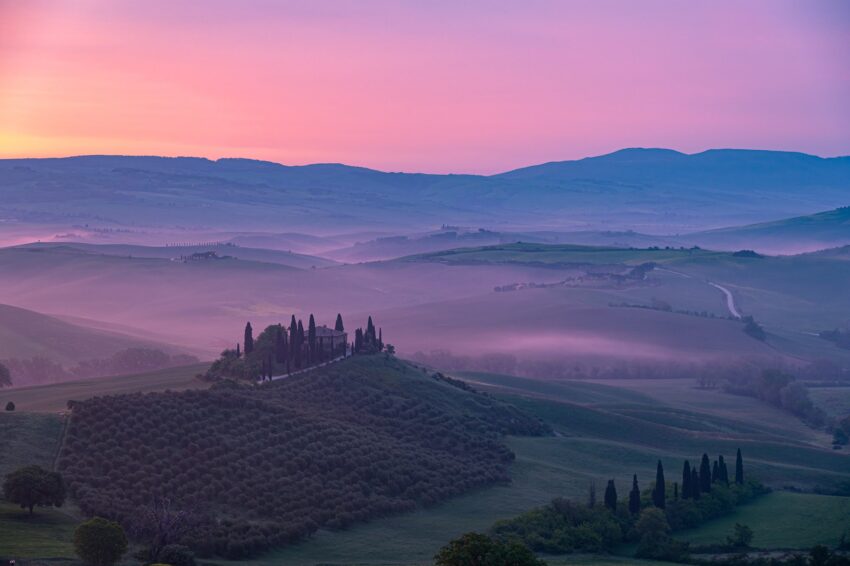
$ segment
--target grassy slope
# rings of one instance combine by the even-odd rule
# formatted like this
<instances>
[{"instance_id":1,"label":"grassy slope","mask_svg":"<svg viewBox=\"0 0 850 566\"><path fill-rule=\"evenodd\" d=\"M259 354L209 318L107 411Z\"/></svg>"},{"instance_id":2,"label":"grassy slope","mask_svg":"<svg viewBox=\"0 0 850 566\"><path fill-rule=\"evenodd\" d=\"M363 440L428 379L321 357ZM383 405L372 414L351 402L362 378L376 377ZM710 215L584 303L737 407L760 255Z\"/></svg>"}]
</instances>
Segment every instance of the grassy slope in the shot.
<instances>
[{"instance_id":1,"label":"grassy slope","mask_svg":"<svg viewBox=\"0 0 850 566\"><path fill-rule=\"evenodd\" d=\"M0 402L14 401L18 411L39 412L57 412L65 410L68 400L83 400L94 396L170 390L176 391L208 386L195 378L195 375L206 370L210 364L195 364L193 365L165 369L147 373L123 376L116 376L74 381L40 386L18 388L9 390L0 390Z\"/></svg>"},{"instance_id":2,"label":"grassy slope","mask_svg":"<svg viewBox=\"0 0 850 566\"><path fill-rule=\"evenodd\" d=\"M811 387L809 390L810 397L814 403L825 411L829 416L841 418L850 415L850 387Z\"/></svg>"},{"instance_id":3,"label":"grassy slope","mask_svg":"<svg viewBox=\"0 0 850 566\"><path fill-rule=\"evenodd\" d=\"M820 544L835 547L844 531L850 528L850 498L822 495L775 492L760 499L753 504L741 507L733 515L715 520L699 528L681 533L677 538L697 544L723 544L727 536L731 535L736 523L747 525L754 530L753 548L798 548L805 549Z\"/></svg>"},{"instance_id":4,"label":"grassy slope","mask_svg":"<svg viewBox=\"0 0 850 566\"><path fill-rule=\"evenodd\" d=\"M0 556L32 561L39 560L69 559L74 556L72 540L74 530L78 523L76 519L62 510L52 509L37 509L31 517L26 511L10 504L0 503Z\"/></svg>"},{"instance_id":5,"label":"grassy slope","mask_svg":"<svg viewBox=\"0 0 850 566\"><path fill-rule=\"evenodd\" d=\"M511 468L512 484L482 490L403 517L379 520L342 532L321 531L310 542L265 555L258 564L426 564L439 547L451 538L469 530L487 530L496 519L507 518L551 500L553 496L584 497L589 481L613 478L624 487L634 472L645 482L653 477L656 458L664 459L673 478L678 474L683 458L695 459L704 451L724 454L733 462L735 448L743 446L748 471L777 485L794 484L810 487L819 482L850 478L850 459L822 448L827 442L793 419L752 399L729 396L666 384L646 385L648 393L637 391L638 387L615 387L597 383L541 382L483 373L471 373L461 376L474 382L494 384L489 391L549 420L560 436L537 438L508 438L508 444L518 457Z\"/></svg>"}]
</instances>

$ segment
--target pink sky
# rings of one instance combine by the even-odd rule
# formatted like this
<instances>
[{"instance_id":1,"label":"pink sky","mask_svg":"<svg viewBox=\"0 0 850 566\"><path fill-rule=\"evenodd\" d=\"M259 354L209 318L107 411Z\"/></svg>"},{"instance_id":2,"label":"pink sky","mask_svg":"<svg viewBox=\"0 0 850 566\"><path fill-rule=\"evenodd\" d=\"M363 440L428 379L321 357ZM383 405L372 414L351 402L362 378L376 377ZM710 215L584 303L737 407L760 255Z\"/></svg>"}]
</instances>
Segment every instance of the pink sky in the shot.
<instances>
[{"instance_id":1,"label":"pink sky","mask_svg":"<svg viewBox=\"0 0 850 566\"><path fill-rule=\"evenodd\" d=\"M667 147L692 152L718 146L795 150L824 155L850 154L850 3L842 1L597 1L304 1L56 0L0 0L0 157L43 156L107 153L254 157L287 163L342 162L389 170L490 173L544 161L578 158L632 146Z\"/></svg>"}]
</instances>

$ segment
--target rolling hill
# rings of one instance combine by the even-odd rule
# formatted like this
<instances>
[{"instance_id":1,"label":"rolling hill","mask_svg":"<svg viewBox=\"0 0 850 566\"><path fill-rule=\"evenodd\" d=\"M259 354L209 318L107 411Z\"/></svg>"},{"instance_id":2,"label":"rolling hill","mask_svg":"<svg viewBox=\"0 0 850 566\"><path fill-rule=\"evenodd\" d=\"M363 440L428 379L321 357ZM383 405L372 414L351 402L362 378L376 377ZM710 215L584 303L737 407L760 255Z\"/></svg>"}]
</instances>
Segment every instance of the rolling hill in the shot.
<instances>
[{"instance_id":1,"label":"rolling hill","mask_svg":"<svg viewBox=\"0 0 850 566\"><path fill-rule=\"evenodd\" d=\"M0 359L45 357L57 363L66 364L97 358L106 358L117 352L131 348L152 348L175 353L181 350L171 345L151 340L144 340L124 334L94 329L66 322L57 318L14 306L0 304Z\"/></svg>"},{"instance_id":2,"label":"rolling hill","mask_svg":"<svg viewBox=\"0 0 850 566\"><path fill-rule=\"evenodd\" d=\"M843 246L850 244L850 205L837 209L810 215L750 225L712 230L685 235L680 239L716 249L751 249L766 253L792 254Z\"/></svg>"},{"instance_id":3,"label":"rolling hill","mask_svg":"<svg viewBox=\"0 0 850 566\"><path fill-rule=\"evenodd\" d=\"M431 228L445 223L480 226L570 230L592 229L679 232L760 221L844 206L850 177L850 159L768 151L714 150L688 156L671 150L629 149L598 157L540 165L491 176L390 173L336 164L321 164L293 167L254 160L109 156L90 156L56 159L17 159L0 161L0 187L4 195L0 216L7 225L54 227L57 235L71 227L80 230L201 230L274 232L297 231L318 235L387 227L401 232Z\"/></svg>"}]
</instances>

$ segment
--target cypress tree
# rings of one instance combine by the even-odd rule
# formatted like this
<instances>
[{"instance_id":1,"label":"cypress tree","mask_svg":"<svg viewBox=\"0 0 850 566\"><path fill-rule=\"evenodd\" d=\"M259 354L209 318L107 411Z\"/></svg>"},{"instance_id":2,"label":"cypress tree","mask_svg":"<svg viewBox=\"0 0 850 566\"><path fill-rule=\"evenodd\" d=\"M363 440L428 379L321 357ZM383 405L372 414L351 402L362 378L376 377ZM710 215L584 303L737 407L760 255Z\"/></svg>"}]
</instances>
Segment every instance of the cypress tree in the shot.
<instances>
[{"instance_id":1,"label":"cypress tree","mask_svg":"<svg viewBox=\"0 0 850 566\"><path fill-rule=\"evenodd\" d=\"M691 484L691 470L690 465L688 459L684 463L682 474L682 499L688 499L692 497L691 493L692 489Z\"/></svg>"},{"instance_id":2,"label":"cypress tree","mask_svg":"<svg viewBox=\"0 0 850 566\"><path fill-rule=\"evenodd\" d=\"M241 358L240 344L241 343L237 342L236 347L236 357L237 359Z\"/></svg>"},{"instance_id":3,"label":"cypress tree","mask_svg":"<svg viewBox=\"0 0 850 566\"><path fill-rule=\"evenodd\" d=\"M335 324L335 330L340 332L344 332L344 327L343 320L341 316L342 315L338 313Z\"/></svg>"},{"instance_id":4,"label":"cypress tree","mask_svg":"<svg viewBox=\"0 0 850 566\"><path fill-rule=\"evenodd\" d=\"M589 484L588 503L588 507L593 508L596 504L596 488L595 481L591 480Z\"/></svg>"},{"instance_id":5,"label":"cypress tree","mask_svg":"<svg viewBox=\"0 0 850 566\"><path fill-rule=\"evenodd\" d=\"M720 472L718 460L713 461L712 472L712 483L716 483L720 481Z\"/></svg>"},{"instance_id":6,"label":"cypress tree","mask_svg":"<svg viewBox=\"0 0 850 566\"><path fill-rule=\"evenodd\" d=\"M720 480L724 485L728 486L729 484L728 470L723 456L721 454L719 457L719 462Z\"/></svg>"},{"instance_id":7,"label":"cypress tree","mask_svg":"<svg viewBox=\"0 0 850 566\"><path fill-rule=\"evenodd\" d=\"M629 511L632 515L636 515L640 513L641 502L640 499L640 491L638 485L638 481L635 473L633 476L633 483L632 488L629 495Z\"/></svg>"},{"instance_id":8,"label":"cypress tree","mask_svg":"<svg viewBox=\"0 0 850 566\"><path fill-rule=\"evenodd\" d=\"M692 468L691 491L691 497L695 500L699 500L701 493L701 481L699 473L696 467Z\"/></svg>"},{"instance_id":9,"label":"cypress tree","mask_svg":"<svg viewBox=\"0 0 850 566\"><path fill-rule=\"evenodd\" d=\"M658 509L664 509L666 504L665 482L662 462L658 459L657 467L655 488L654 488L652 493L653 503Z\"/></svg>"},{"instance_id":10,"label":"cypress tree","mask_svg":"<svg viewBox=\"0 0 850 566\"><path fill-rule=\"evenodd\" d=\"M296 368L299 369L302 367L303 353L303 348L305 340L305 336L302 321L298 319L296 335L297 337L297 342L295 362Z\"/></svg>"},{"instance_id":11,"label":"cypress tree","mask_svg":"<svg viewBox=\"0 0 850 566\"><path fill-rule=\"evenodd\" d=\"M377 343L378 347L378 350L381 351L383 350L384 346L382 338L382 328L379 328L378 333L378 339Z\"/></svg>"},{"instance_id":12,"label":"cypress tree","mask_svg":"<svg viewBox=\"0 0 850 566\"><path fill-rule=\"evenodd\" d=\"M674 498L673 496L674 501L678 501L679 499L679 486L678 482L674 482Z\"/></svg>"},{"instance_id":13,"label":"cypress tree","mask_svg":"<svg viewBox=\"0 0 850 566\"><path fill-rule=\"evenodd\" d=\"M742 456L740 448L737 449L735 472L735 484L744 484L744 476L743 467Z\"/></svg>"},{"instance_id":14,"label":"cypress tree","mask_svg":"<svg viewBox=\"0 0 850 566\"><path fill-rule=\"evenodd\" d=\"M308 344L312 352L316 350L316 326L314 317L312 312L309 317L308 328Z\"/></svg>"},{"instance_id":15,"label":"cypress tree","mask_svg":"<svg viewBox=\"0 0 850 566\"><path fill-rule=\"evenodd\" d=\"M616 512L617 504L617 494L615 484L613 479L609 479L607 485L604 500L605 506L613 512Z\"/></svg>"},{"instance_id":16,"label":"cypress tree","mask_svg":"<svg viewBox=\"0 0 850 566\"><path fill-rule=\"evenodd\" d=\"M246 325L244 333L244 351L246 356L252 353L254 345L253 334L252 327L250 321Z\"/></svg>"},{"instance_id":17,"label":"cypress tree","mask_svg":"<svg viewBox=\"0 0 850 566\"><path fill-rule=\"evenodd\" d=\"M367 346L376 346L377 339L376 334L375 327L372 320L371 316L368 317L366 332L365 333L365 342Z\"/></svg>"},{"instance_id":18,"label":"cypress tree","mask_svg":"<svg viewBox=\"0 0 850 566\"><path fill-rule=\"evenodd\" d=\"M290 324L289 329L289 338L290 358L295 359L296 351L298 347L298 340L297 323L294 315L292 315Z\"/></svg>"},{"instance_id":19,"label":"cypress tree","mask_svg":"<svg viewBox=\"0 0 850 566\"><path fill-rule=\"evenodd\" d=\"M710 461L707 454L704 453L702 457L699 473L700 481L700 491L707 493L711 491L711 468Z\"/></svg>"}]
</instances>

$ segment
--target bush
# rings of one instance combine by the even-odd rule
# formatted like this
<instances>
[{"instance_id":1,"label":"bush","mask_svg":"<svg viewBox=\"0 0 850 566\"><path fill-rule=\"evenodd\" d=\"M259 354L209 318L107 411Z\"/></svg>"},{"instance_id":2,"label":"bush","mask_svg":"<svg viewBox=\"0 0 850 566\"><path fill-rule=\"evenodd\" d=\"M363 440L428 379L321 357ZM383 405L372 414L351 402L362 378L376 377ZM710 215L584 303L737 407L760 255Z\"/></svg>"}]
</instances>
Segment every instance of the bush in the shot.
<instances>
[{"instance_id":1,"label":"bush","mask_svg":"<svg viewBox=\"0 0 850 566\"><path fill-rule=\"evenodd\" d=\"M77 526L74 536L74 549L82 561L91 566L111 566L118 562L127 549L128 541L123 529L119 524L99 517L96 517Z\"/></svg>"},{"instance_id":2,"label":"bush","mask_svg":"<svg viewBox=\"0 0 850 566\"><path fill-rule=\"evenodd\" d=\"M16 407L14 403L15 402L10 401L6 403L5 410L9 412L15 411Z\"/></svg>"},{"instance_id":3,"label":"bush","mask_svg":"<svg viewBox=\"0 0 850 566\"><path fill-rule=\"evenodd\" d=\"M726 539L727 545L733 548L748 548L753 538L753 531L748 526L736 523L734 527L733 534Z\"/></svg>"},{"instance_id":4,"label":"bush","mask_svg":"<svg viewBox=\"0 0 850 566\"><path fill-rule=\"evenodd\" d=\"M516 541L502 542L478 533L467 533L444 546L434 558L436 566L545 566L545 562L536 558L533 552L526 546Z\"/></svg>"},{"instance_id":5,"label":"bush","mask_svg":"<svg viewBox=\"0 0 850 566\"><path fill-rule=\"evenodd\" d=\"M168 545L163 547L159 554L158 559L159 562L173 566L195 566L196 562L195 561L194 554L187 547L180 545Z\"/></svg>"}]
</instances>

